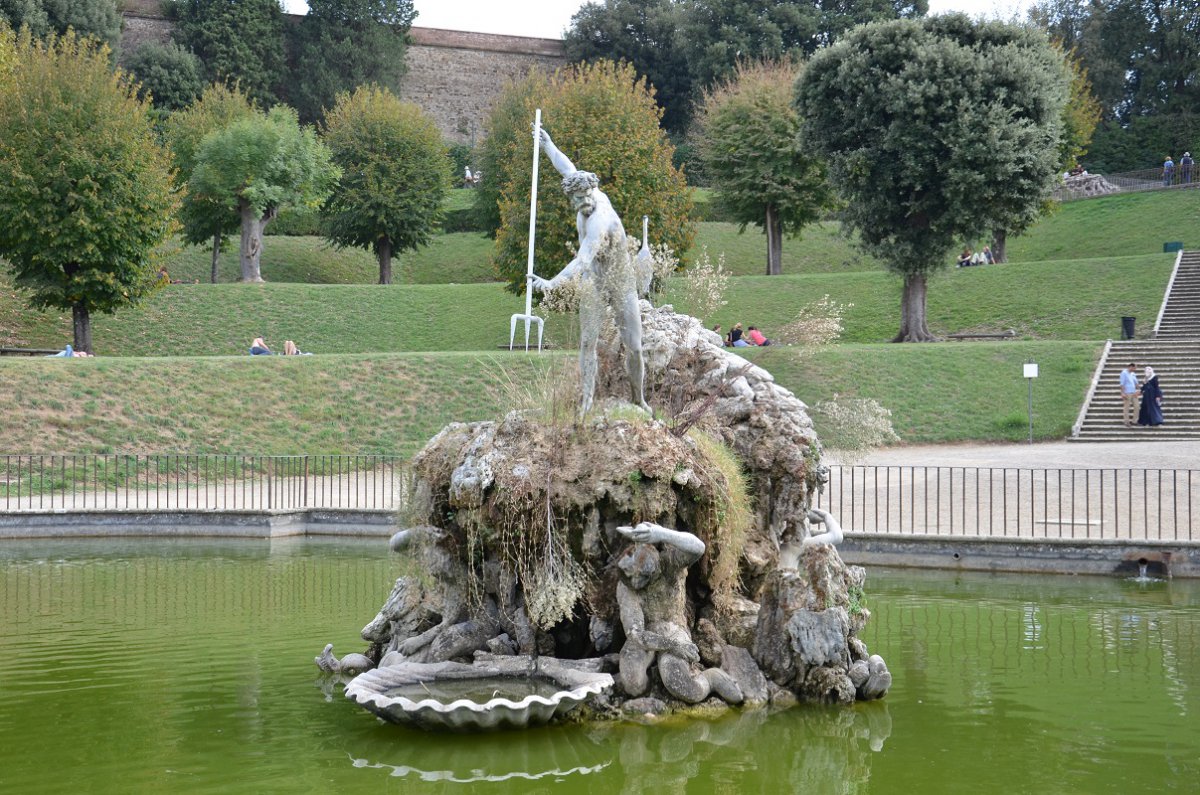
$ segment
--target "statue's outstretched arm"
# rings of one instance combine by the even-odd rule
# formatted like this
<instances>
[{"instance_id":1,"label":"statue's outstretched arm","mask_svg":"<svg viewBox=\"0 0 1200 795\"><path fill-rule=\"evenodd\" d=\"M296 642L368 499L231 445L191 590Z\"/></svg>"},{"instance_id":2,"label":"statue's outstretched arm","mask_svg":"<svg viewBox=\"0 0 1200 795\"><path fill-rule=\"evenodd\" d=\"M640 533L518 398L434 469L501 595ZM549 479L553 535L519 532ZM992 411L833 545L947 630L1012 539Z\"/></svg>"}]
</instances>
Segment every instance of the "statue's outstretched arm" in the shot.
<instances>
[{"instance_id":1,"label":"statue's outstretched arm","mask_svg":"<svg viewBox=\"0 0 1200 795\"><path fill-rule=\"evenodd\" d=\"M694 560L700 558L704 554L706 547L703 541L691 533L669 529L650 522L643 522L634 527L624 526L618 527L617 531L633 540L643 543L656 544L662 544L677 549Z\"/></svg>"},{"instance_id":2,"label":"statue's outstretched arm","mask_svg":"<svg viewBox=\"0 0 1200 795\"><path fill-rule=\"evenodd\" d=\"M826 544L835 546L841 543L843 539L843 532L839 522L833 515L826 511L814 507L808 513L807 518L812 524L820 523L824 525L825 532L808 536L802 540L802 546L810 546Z\"/></svg>"},{"instance_id":3,"label":"statue's outstretched arm","mask_svg":"<svg viewBox=\"0 0 1200 795\"><path fill-rule=\"evenodd\" d=\"M560 174L566 176L577 171L571 160L558 149L545 129L543 128L539 130L540 135L539 137L542 148Z\"/></svg>"}]
</instances>

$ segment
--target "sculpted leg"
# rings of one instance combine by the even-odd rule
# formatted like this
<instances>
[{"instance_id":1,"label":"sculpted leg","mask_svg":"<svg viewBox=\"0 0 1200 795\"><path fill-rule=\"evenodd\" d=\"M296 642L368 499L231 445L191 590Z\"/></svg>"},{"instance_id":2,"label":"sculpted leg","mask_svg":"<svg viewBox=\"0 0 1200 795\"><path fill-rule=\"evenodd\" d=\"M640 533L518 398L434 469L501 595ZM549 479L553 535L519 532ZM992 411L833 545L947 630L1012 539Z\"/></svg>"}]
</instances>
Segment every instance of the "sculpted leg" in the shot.
<instances>
[{"instance_id":1,"label":"sculpted leg","mask_svg":"<svg viewBox=\"0 0 1200 795\"><path fill-rule=\"evenodd\" d=\"M626 641L621 650L619 660L618 682L626 694L632 697L638 696L645 692L648 686L648 671L655 657L655 653L642 647L634 641Z\"/></svg>"},{"instance_id":2,"label":"sculpted leg","mask_svg":"<svg viewBox=\"0 0 1200 795\"><path fill-rule=\"evenodd\" d=\"M604 315L602 306L594 290L584 288L580 304L580 335L581 339L579 360L581 387L581 415L586 414L591 408L594 395L598 364L597 357L597 348L599 335Z\"/></svg>"},{"instance_id":3,"label":"sculpted leg","mask_svg":"<svg viewBox=\"0 0 1200 795\"><path fill-rule=\"evenodd\" d=\"M618 306L614 306L616 321L625 350L625 364L631 387L631 396L632 402L646 410L651 411L644 398L644 364L642 346L640 312L636 296L629 292Z\"/></svg>"}]
</instances>

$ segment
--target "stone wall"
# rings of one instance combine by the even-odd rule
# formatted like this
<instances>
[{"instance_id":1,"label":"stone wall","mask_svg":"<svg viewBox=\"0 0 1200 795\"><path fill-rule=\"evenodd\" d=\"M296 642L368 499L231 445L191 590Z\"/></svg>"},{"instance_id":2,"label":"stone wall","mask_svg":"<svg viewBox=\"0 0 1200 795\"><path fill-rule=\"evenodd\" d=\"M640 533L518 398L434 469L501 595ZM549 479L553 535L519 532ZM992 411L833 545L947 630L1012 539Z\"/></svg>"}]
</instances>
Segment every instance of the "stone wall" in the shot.
<instances>
[{"instance_id":1,"label":"stone wall","mask_svg":"<svg viewBox=\"0 0 1200 795\"><path fill-rule=\"evenodd\" d=\"M464 32L414 27L411 31L411 43L406 56L407 73L402 81L400 96L422 107L434 120L445 137L453 142L474 145L483 137L483 124L492 105L508 80L521 77L532 69L553 70L566 64L562 42L558 40ZM166 42L170 37L172 23L163 16L159 0L123 0L122 52L131 52L143 43L151 41Z\"/></svg>"}]
</instances>

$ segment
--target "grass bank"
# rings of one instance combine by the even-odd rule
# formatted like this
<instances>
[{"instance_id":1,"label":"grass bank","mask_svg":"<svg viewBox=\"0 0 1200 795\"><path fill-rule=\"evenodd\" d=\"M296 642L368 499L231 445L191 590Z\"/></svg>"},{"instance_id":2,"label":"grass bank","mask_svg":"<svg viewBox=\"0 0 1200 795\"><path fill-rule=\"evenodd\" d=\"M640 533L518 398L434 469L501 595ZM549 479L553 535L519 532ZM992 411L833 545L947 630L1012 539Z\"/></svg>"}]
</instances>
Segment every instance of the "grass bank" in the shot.
<instances>
[{"instance_id":1,"label":"grass bank","mask_svg":"<svg viewBox=\"0 0 1200 795\"><path fill-rule=\"evenodd\" d=\"M8 407L0 429L0 450L10 453L134 453L157 452L285 454L411 454L447 422L493 418L505 409L495 383L501 369L518 382L553 357L574 357L566 352L545 355L456 353L407 353L300 357L202 357L69 360L0 358L0 404ZM1040 437L1061 437L1068 432L1088 383L1098 344L1073 342L1008 343L931 346L852 345L832 347L807 358L795 349L762 349L751 354L810 405L837 394L873 397L893 410L896 428L904 441L1018 440L1025 436L1025 387L1020 364L1031 357L1041 365L1041 376L1035 386L1035 433Z\"/></svg>"},{"instance_id":2,"label":"grass bank","mask_svg":"<svg viewBox=\"0 0 1200 795\"><path fill-rule=\"evenodd\" d=\"M275 347L292 338L304 350L319 353L355 353L388 351L491 350L507 342L509 316L523 308L521 299L492 284L446 285L320 285L274 284L172 285L162 289L140 307L93 319L96 351L103 356L233 355L245 351L254 337L263 336ZM1034 263L950 270L931 276L928 299L929 324L936 333L1014 331L1031 339L1096 340L1119 336L1121 315L1139 317L1139 334L1146 336L1152 329L1173 261L1169 254L1122 258ZM809 303L825 295L854 306L846 312L843 342L868 343L890 340L899 324L900 279L882 272L732 278L726 296L729 304L704 323L759 325L770 336ZM31 313L11 289L0 291L0 342L35 347L60 347L70 339L70 315ZM572 322L557 316L547 323L548 339L563 345L573 345ZM669 290L662 302L674 302L680 311L691 310Z\"/></svg>"}]
</instances>

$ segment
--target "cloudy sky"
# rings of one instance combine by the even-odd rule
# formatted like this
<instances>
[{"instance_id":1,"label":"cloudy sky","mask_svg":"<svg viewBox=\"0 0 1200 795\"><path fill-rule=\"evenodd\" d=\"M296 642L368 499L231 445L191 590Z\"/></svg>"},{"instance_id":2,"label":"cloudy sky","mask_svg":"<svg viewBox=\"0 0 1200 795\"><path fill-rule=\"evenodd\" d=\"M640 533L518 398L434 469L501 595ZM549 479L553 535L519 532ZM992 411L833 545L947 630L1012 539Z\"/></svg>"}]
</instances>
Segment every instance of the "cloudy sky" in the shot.
<instances>
[{"instance_id":1,"label":"cloudy sky","mask_svg":"<svg viewBox=\"0 0 1200 795\"><path fill-rule=\"evenodd\" d=\"M415 24L422 27L550 38L559 38L583 0L443 0L414 0L419 14ZM936 13L951 10L963 11L972 15L998 16L1007 18L1019 13L1028 4L1027 0L930 0L930 11ZM304 0L285 0L285 6L291 13L303 13L307 7Z\"/></svg>"}]
</instances>

